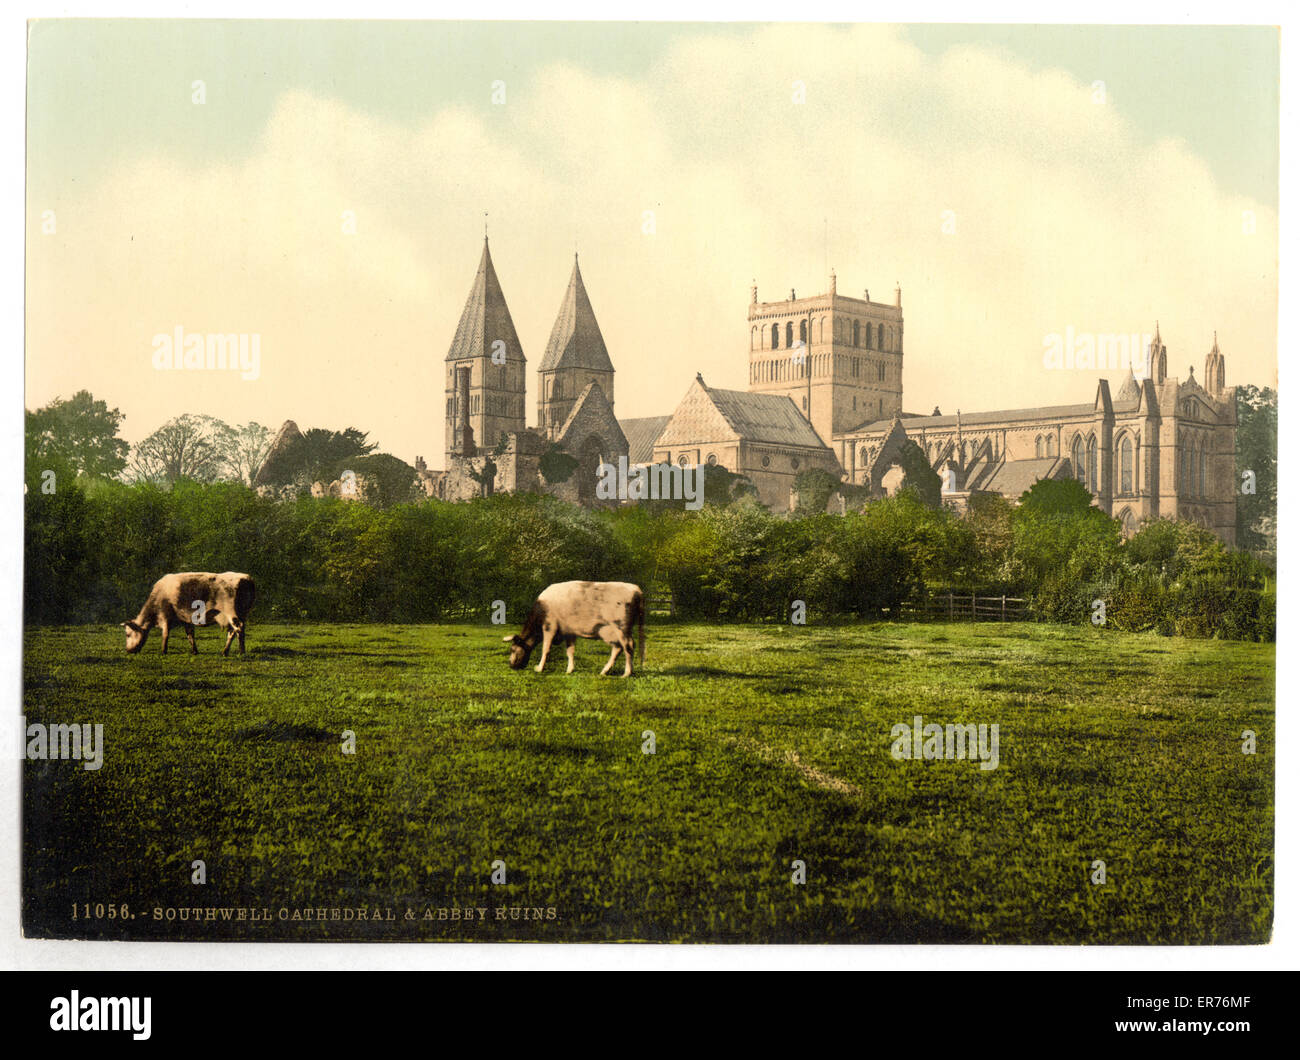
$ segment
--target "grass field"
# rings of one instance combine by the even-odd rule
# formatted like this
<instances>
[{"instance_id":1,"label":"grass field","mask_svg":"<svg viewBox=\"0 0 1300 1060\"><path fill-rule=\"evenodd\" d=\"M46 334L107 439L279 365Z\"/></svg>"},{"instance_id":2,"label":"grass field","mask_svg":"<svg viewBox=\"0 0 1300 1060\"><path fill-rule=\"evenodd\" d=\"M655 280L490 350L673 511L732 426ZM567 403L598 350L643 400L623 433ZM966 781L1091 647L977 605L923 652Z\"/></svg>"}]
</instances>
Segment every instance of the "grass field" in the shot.
<instances>
[{"instance_id":1,"label":"grass field","mask_svg":"<svg viewBox=\"0 0 1300 1060\"><path fill-rule=\"evenodd\" d=\"M156 634L139 657L126 657L117 627L28 629L24 657L26 723L103 723L105 754L98 772L69 761L26 761L24 773L24 923L29 936L122 938L1161 943L1264 943L1271 935L1273 876L1273 645L1194 641L1025 624L808 627L651 625L644 674L628 681L597 677L608 653L591 641L578 642L578 672L566 678L561 650L543 675L508 670L499 626L260 625L253 616L246 657L221 658L218 633L200 630L197 658L178 637L164 658ZM921 714L926 722L998 723L1001 763L989 771L970 761L900 761L891 756L890 728ZM232 910L198 922L178 918L198 906ZM483 909L485 919L450 919L450 907ZM1242 730L1258 733L1258 754L1242 754ZM206 862L207 884L191 883L193 860ZM792 861L806 863L806 884L792 884ZM1091 883L1094 860L1105 860L1106 884ZM491 883L493 861L505 862L506 883ZM342 731L355 732L355 754L342 753ZM642 753L646 730L654 732L655 754Z\"/></svg>"}]
</instances>

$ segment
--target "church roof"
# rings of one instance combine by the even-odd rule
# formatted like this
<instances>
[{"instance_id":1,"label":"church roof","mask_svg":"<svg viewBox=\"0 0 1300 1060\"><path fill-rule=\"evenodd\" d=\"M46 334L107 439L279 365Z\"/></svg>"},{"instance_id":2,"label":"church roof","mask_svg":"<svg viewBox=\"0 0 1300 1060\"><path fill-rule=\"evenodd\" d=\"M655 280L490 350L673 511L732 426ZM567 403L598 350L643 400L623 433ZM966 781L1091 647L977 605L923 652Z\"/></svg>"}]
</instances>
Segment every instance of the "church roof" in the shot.
<instances>
[{"instance_id":1,"label":"church roof","mask_svg":"<svg viewBox=\"0 0 1300 1060\"><path fill-rule=\"evenodd\" d=\"M526 360L499 282L494 269L486 238L477 273L465 305L450 348L444 360L451 361L488 356L492 353L493 344L499 340L505 343L507 361Z\"/></svg>"},{"instance_id":2,"label":"church roof","mask_svg":"<svg viewBox=\"0 0 1300 1060\"><path fill-rule=\"evenodd\" d=\"M629 449L628 458L630 464L651 463L653 458L653 446L670 420L670 416L651 417L620 420L619 424L627 440Z\"/></svg>"},{"instance_id":3,"label":"church roof","mask_svg":"<svg viewBox=\"0 0 1300 1060\"><path fill-rule=\"evenodd\" d=\"M1056 477L1062 470L1062 465L1069 463L1068 458L1058 457L1046 457L1003 462L989 480L981 485L980 489L999 493L1011 500L1017 499L1037 482L1043 479Z\"/></svg>"},{"instance_id":4,"label":"church roof","mask_svg":"<svg viewBox=\"0 0 1300 1060\"><path fill-rule=\"evenodd\" d=\"M550 337L541 366L542 372L562 368L576 368L613 372L613 367L583 281L575 254L573 271Z\"/></svg>"},{"instance_id":5,"label":"church roof","mask_svg":"<svg viewBox=\"0 0 1300 1060\"><path fill-rule=\"evenodd\" d=\"M595 432L612 451L623 453L628 449L626 438L607 398L601 386L593 380L580 393L556 437L558 444L576 453L587 436Z\"/></svg>"},{"instance_id":6,"label":"church roof","mask_svg":"<svg viewBox=\"0 0 1300 1060\"><path fill-rule=\"evenodd\" d=\"M976 428L1013 420L1052 420L1092 414L1097 410L1094 402L1084 404L1053 406L1001 411L974 413L962 413L960 419L962 426ZM958 421L958 415L935 416L917 415L904 415L902 419L905 427L911 433L923 429L955 427ZM888 430L893 421L892 417L864 423L848 431L837 432L837 435L884 431Z\"/></svg>"},{"instance_id":7,"label":"church roof","mask_svg":"<svg viewBox=\"0 0 1300 1060\"><path fill-rule=\"evenodd\" d=\"M824 443L808 421L804 418L791 398L786 395L725 390L704 386L715 406L739 437L747 441L824 448Z\"/></svg>"}]
</instances>

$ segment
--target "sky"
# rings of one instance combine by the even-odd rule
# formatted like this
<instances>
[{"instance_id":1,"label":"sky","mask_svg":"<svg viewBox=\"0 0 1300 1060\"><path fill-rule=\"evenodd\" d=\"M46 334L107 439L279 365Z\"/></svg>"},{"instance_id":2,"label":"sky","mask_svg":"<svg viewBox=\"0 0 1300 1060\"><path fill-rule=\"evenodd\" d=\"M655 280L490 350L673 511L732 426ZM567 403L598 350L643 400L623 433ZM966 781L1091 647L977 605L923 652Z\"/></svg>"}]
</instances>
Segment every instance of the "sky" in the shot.
<instances>
[{"instance_id":1,"label":"sky","mask_svg":"<svg viewBox=\"0 0 1300 1060\"><path fill-rule=\"evenodd\" d=\"M1158 319L1172 376L1199 378L1216 331L1230 384L1277 385L1278 32L1270 28L604 23L123 22L35 21L28 30L27 408L86 389L124 412L123 436L135 443L180 412L206 413L234 423L365 429L385 452L443 467L443 363L480 256L486 212L494 262L529 363L528 420L534 422L538 368L576 251L616 371L615 408L621 418L671 413L699 371L712 387L747 387L749 284L766 300L823 292L834 268L839 292L890 302L901 285L905 323L904 408L981 411L1093 400L1098 371L1044 366L1051 334L1149 334ZM258 335L258 373L158 370L155 337L183 332Z\"/></svg>"}]
</instances>

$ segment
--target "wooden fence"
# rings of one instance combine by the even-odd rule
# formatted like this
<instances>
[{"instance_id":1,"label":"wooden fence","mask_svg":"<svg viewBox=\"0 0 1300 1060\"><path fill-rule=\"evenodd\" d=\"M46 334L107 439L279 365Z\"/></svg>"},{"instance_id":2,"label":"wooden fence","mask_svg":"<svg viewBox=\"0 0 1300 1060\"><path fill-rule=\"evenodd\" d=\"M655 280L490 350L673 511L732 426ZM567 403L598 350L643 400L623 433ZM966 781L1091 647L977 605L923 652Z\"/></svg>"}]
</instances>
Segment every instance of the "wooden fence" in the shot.
<instances>
[{"instance_id":1,"label":"wooden fence","mask_svg":"<svg viewBox=\"0 0 1300 1060\"><path fill-rule=\"evenodd\" d=\"M1033 621L1033 616L1029 602L1023 598L1004 596L980 596L976 594L949 593L933 596L922 602L904 604L900 609L900 618L907 620L991 621Z\"/></svg>"}]
</instances>

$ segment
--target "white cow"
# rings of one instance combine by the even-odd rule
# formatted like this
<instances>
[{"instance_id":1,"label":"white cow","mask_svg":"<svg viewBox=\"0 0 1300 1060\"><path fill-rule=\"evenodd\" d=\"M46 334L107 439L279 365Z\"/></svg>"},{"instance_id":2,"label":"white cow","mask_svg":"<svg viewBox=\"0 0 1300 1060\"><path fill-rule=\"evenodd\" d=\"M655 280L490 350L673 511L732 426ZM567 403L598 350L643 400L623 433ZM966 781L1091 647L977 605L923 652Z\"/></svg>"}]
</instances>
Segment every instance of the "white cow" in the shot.
<instances>
[{"instance_id":1,"label":"white cow","mask_svg":"<svg viewBox=\"0 0 1300 1060\"><path fill-rule=\"evenodd\" d=\"M244 654L246 621L255 599L254 583L249 575L236 572L184 572L165 575L154 584L144 605L135 619L121 623L126 633L126 651L135 654L142 649L151 628L157 624L162 634L162 653L166 653L171 625L183 625L193 653L198 653L193 632L195 625L216 624L227 631L224 655L228 654L233 638L238 635L240 652Z\"/></svg>"},{"instance_id":2,"label":"white cow","mask_svg":"<svg viewBox=\"0 0 1300 1060\"><path fill-rule=\"evenodd\" d=\"M570 581L549 585L537 598L519 634L502 638L511 646L509 664L515 670L527 665L532 651L540 641L543 652L535 670L540 673L544 669L552 643L558 636L565 644L568 657L567 673L573 673L576 638L599 638L612 646L611 656L600 674L607 675L621 650L625 655L625 678L632 675L632 653L639 642L639 664L644 662L644 637L645 605L642 590L635 584L623 582Z\"/></svg>"}]
</instances>

